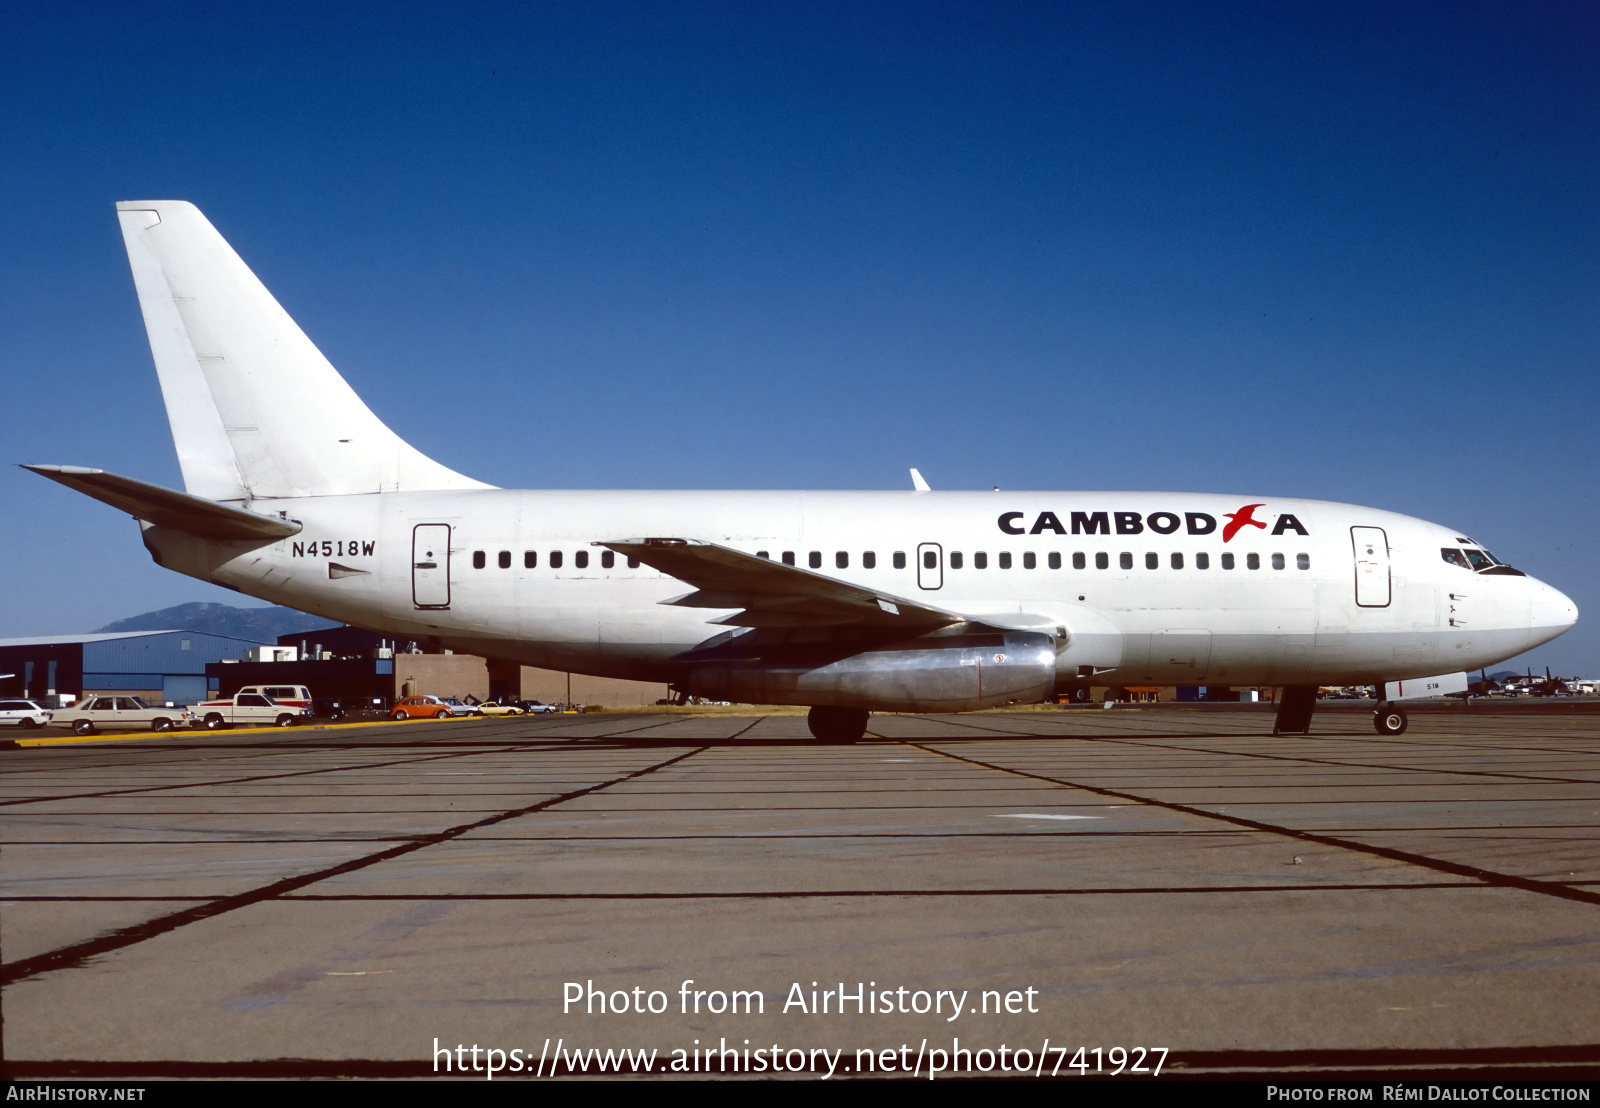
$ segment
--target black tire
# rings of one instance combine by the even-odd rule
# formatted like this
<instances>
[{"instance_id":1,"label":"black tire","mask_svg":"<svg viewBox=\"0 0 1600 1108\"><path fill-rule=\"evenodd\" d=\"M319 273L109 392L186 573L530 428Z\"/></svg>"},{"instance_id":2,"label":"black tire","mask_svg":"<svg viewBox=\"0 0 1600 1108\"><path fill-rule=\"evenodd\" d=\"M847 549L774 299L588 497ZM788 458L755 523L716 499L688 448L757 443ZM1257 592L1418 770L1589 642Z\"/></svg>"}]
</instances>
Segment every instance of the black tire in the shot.
<instances>
[{"instance_id":1,"label":"black tire","mask_svg":"<svg viewBox=\"0 0 1600 1108\"><path fill-rule=\"evenodd\" d=\"M38 723L33 718L25 718L17 721L16 726L19 729L32 729L37 727Z\"/></svg>"},{"instance_id":2,"label":"black tire","mask_svg":"<svg viewBox=\"0 0 1600 1108\"><path fill-rule=\"evenodd\" d=\"M226 724L223 717L219 714L214 713L205 717L203 725L205 729L213 731L221 730L226 728Z\"/></svg>"},{"instance_id":3,"label":"black tire","mask_svg":"<svg viewBox=\"0 0 1600 1108\"><path fill-rule=\"evenodd\" d=\"M72 726L74 733L81 736L85 736L94 734L95 730L94 724L90 720L84 719L79 719Z\"/></svg>"},{"instance_id":4,"label":"black tire","mask_svg":"<svg viewBox=\"0 0 1600 1108\"><path fill-rule=\"evenodd\" d=\"M1375 712L1374 719L1375 730L1380 734L1387 735L1398 735L1404 733L1408 726L1408 718L1405 712L1397 708L1385 707Z\"/></svg>"},{"instance_id":5,"label":"black tire","mask_svg":"<svg viewBox=\"0 0 1600 1108\"><path fill-rule=\"evenodd\" d=\"M275 721L275 725L281 728L294 726L296 721L294 716L287 714L282 714L277 717Z\"/></svg>"},{"instance_id":6,"label":"black tire","mask_svg":"<svg viewBox=\"0 0 1600 1108\"><path fill-rule=\"evenodd\" d=\"M160 717L153 720L151 726L152 731L160 733L170 732L174 729L174 725L171 720L163 717Z\"/></svg>"},{"instance_id":7,"label":"black tire","mask_svg":"<svg viewBox=\"0 0 1600 1108\"><path fill-rule=\"evenodd\" d=\"M857 742L864 736L870 713L863 709L822 706L813 706L808 713L808 728L819 742L833 744L851 744Z\"/></svg>"},{"instance_id":8,"label":"black tire","mask_svg":"<svg viewBox=\"0 0 1600 1108\"><path fill-rule=\"evenodd\" d=\"M406 721L411 718L408 713L403 710L397 710L392 713L392 719L396 721Z\"/></svg>"}]
</instances>

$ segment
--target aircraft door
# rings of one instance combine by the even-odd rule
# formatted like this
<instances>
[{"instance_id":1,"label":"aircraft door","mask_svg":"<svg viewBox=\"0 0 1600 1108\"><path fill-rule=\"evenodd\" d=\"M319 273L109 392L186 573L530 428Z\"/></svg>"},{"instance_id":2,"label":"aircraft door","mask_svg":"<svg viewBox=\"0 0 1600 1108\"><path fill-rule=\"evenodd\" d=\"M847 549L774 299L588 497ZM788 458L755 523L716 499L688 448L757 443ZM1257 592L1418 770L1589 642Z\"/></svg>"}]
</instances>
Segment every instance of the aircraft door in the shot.
<instances>
[{"instance_id":1,"label":"aircraft door","mask_svg":"<svg viewBox=\"0 0 1600 1108\"><path fill-rule=\"evenodd\" d=\"M443 524L423 524L414 527L413 544L413 598L417 609L444 609L450 607L450 526Z\"/></svg>"},{"instance_id":2,"label":"aircraft door","mask_svg":"<svg viewBox=\"0 0 1600 1108\"><path fill-rule=\"evenodd\" d=\"M1357 526L1351 528L1354 552L1356 605L1362 607L1388 607L1391 600L1391 588L1389 551L1385 532L1382 528Z\"/></svg>"},{"instance_id":3,"label":"aircraft door","mask_svg":"<svg viewBox=\"0 0 1600 1108\"><path fill-rule=\"evenodd\" d=\"M935 543L922 543L917 548L917 570L919 588L926 590L936 590L942 588L943 566L942 545Z\"/></svg>"}]
</instances>

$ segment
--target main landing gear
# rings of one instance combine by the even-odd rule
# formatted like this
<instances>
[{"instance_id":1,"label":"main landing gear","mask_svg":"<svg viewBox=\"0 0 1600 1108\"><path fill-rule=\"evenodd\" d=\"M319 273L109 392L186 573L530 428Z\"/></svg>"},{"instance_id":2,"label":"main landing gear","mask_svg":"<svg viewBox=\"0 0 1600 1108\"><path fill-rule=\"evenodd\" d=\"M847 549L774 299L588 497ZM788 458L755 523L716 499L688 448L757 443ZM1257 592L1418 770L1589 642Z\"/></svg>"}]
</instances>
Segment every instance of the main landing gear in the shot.
<instances>
[{"instance_id":1,"label":"main landing gear","mask_svg":"<svg viewBox=\"0 0 1600 1108\"><path fill-rule=\"evenodd\" d=\"M857 742L864 736L870 713L863 709L826 706L812 706L807 717L809 729L815 738L823 743L838 744L848 744Z\"/></svg>"}]
</instances>

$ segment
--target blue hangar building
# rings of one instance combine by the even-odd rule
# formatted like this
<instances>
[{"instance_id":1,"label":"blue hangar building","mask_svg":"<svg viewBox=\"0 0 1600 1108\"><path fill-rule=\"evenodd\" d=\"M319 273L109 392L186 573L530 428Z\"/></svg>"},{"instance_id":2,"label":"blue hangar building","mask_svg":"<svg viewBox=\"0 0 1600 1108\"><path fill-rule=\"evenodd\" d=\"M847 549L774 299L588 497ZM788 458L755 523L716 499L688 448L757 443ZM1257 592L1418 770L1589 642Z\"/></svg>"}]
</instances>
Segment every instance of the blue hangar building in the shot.
<instances>
[{"instance_id":1,"label":"blue hangar building","mask_svg":"<svg viewBox=\"0 0 1600 1108\"><path fill-rule=\"evenodd\" d=\"M250 640L184 630L84 634L75 636L0 639L0 696L42 699L63 695L75 697L112 690L140 696L153 703L191 704L207 698L206 664L239 659L246 650L263 645Z\"/></svg>"}]
</instances>

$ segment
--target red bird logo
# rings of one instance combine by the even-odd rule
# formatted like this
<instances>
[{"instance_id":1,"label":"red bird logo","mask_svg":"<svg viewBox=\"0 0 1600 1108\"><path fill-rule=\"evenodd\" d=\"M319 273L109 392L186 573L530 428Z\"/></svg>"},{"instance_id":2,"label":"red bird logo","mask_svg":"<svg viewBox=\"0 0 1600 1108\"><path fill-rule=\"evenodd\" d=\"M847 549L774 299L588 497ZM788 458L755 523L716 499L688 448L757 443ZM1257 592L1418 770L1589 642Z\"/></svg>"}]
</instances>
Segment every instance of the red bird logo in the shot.
<instances>
[{"instance_id":1,"label":"red bird logo","mask_svg":"<svg viewBox=\"0 0 1600 1108\"><path fill-rule=\"evenodd\" d=\"M1225 513L1225 517L1230 521L1223 529L1223 542L1228 542L1246 525L1266 529L1266 524L1253 518L1253 513L1255 509L1265 505L1258 503L1244 506L1235 513Z\"/></svg>"}]
</instances>

